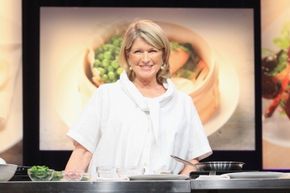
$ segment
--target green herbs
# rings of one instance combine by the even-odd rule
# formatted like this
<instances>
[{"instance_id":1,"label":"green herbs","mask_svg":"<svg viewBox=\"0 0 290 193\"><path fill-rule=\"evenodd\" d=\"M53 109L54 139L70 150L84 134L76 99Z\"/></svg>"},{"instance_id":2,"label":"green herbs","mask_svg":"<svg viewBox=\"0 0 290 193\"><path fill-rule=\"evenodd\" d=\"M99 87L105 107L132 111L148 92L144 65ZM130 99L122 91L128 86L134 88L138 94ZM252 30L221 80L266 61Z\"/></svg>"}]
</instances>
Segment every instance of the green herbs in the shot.
<instances>
[{"instance_id":1,"label":"green herbs","mask_svg":"<svg viewBox=\"0 0 290 193\"><path fill-rule=\"evenodd\" d=\"M274 76L279 73L283 71L287 67L288 63L288 57L289 59L288 53L288 49L290 49L290 22L285 24L279 36L273 39L273 43L280 49L277 53L269 49L263 48L262 51L262 69L267 75Z\"/></svg>"},{"instance_id":2,"label":"green herbs","mask_svg":"<svg viewBox=\"0 0 290 193\"><path fill-rule=\"evenodd\" d=\"M32 181L50 181L52 179L54 172L55 171L46 166L34 166L30 168L27 171L29 176Z\"/></svg>"}]
</instances>

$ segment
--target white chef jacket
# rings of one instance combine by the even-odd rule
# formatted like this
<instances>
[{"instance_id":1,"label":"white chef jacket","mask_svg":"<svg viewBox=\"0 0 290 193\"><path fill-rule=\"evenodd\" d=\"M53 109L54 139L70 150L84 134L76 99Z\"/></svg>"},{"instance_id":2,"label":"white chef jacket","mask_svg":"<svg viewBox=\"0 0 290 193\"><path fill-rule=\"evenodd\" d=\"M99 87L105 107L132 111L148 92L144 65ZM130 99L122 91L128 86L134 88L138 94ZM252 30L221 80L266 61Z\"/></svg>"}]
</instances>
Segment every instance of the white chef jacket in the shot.
<instances>
[{"instance_id":1,"label":"white chef jacket","mask_svg":"<svg viewBox=\"0 0 290 193\"><path fill-rule=\"evenodd\" d=\"M171 171L176 174L182 170L183 165L174 160L169 156L172 154L189 160L195 158L199 160L209 156L212 152L205 134L200 120L192 101L191 97L177 90L172 82L169 78L164 85L167 89L165 93L158 97L152 98L144 97L135 86L128 78L124 71L116 83L105 84L101 85L93 95L89 103L82 114L79 121L69 130L68 135L83 146L93 154L89 167L89 172L94 175L96 172L96 167L106 166L120 168L144 167L147 173L154 173L157 171Z\"/></svg>"}]
</instances>

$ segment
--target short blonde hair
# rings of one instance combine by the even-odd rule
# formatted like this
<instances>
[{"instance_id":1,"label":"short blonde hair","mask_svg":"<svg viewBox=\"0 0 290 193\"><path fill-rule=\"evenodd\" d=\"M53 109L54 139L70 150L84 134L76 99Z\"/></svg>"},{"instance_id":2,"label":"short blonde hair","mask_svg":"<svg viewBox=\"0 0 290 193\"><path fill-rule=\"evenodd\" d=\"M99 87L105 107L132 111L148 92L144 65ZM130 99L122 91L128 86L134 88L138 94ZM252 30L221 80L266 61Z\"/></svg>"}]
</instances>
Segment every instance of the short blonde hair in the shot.
<instances>
[{"instance_id":1,"label":"short blonde hair","mask_svg":"<svg viewBox=\"0 0 290 193\"><path fill-rule=\"evenodd\" d=\"M161 84L170 76L169 69L169 62L170 48L170 44L168 39L161 27L157 24L150 20L139 20L130 24L126 31L124 35L119 58L120 65L124 68L127 73L130 80L134 80L135 76L134 72L129 68L128 58L128 54L133 44L134 40L140 37L147 43L156 48L162 51L162 58L163 62L162 67L157 74L156 78L158 83Z\"/></svg>"}]
</instances>

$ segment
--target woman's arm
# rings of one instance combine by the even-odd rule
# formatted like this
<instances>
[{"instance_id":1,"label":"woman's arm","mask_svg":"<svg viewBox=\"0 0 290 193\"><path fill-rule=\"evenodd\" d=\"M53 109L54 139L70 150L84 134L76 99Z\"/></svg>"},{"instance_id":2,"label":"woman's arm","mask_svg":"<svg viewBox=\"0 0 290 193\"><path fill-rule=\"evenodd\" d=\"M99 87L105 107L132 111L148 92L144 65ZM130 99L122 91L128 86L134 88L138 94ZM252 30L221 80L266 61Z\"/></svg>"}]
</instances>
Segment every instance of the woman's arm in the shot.
<instances>
[{"instance_id":1,"label":"woman's arm","mask_svg":"<svg viewBox=\"0 0 290 193\"><path fill-rule=\"evenodd\" d=\"M191 173L189 172L196 171L196 168L192 166L188 165L185 165L181 172L179 173L184 175L188 175ZM194 159L193 159L188 162L190 162L194 164L198 163L198 160Z\"/></svg>"},{"instance_id":2,"label":"woman's arm","mask_svg":"<svg viewBox=\"0 0 290 193\"><path fill-rule=\"evenodd\" d=\"M90 162L92 158L92 153L90 152L84 147L78 143L76 142L74 142L75 148L72 153L69 159L65 168L65 171L69 172L70 171L76 171L81 172L86 171Z\"/></svg>"}]
</instances>

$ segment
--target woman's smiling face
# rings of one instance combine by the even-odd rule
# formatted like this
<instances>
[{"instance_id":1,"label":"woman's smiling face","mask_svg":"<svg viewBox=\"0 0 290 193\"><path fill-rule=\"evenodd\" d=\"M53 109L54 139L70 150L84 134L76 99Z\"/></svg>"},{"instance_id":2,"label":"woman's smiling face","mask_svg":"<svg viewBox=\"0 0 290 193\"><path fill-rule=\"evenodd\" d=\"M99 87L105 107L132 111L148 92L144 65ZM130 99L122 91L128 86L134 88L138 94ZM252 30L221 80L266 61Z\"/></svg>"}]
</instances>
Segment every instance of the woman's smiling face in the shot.
<instances>
[{"instance_id":1,"label":"woman's smiling face","mask_svg":"<svg viewBox=\"0 0 290 193\"><path fill-rule=\"evenodd\" d=\"M131 66L131 67L135 74L135 78L146 81L151 81L155 79L156 81L156 75L160 69L161 66L163 62L162 54L163 52L149 44L141 38L139 36L133 43L133 44L128 54L128 61Z\"/></svg>"}]
</instances>

